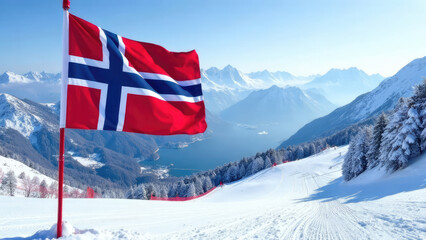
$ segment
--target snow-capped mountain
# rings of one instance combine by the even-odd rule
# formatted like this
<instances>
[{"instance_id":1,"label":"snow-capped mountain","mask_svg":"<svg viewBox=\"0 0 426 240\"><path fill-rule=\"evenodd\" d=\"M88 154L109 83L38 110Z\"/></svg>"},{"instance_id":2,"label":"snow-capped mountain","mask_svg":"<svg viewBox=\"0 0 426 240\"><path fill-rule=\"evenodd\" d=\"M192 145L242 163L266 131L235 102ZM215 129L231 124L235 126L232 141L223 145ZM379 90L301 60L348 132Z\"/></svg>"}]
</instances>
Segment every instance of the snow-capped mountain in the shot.
<instances>
[{"instance_id":1,"label":"snow-capped mountain","mask_svg":"<svg viewBox=\"0 0 426 240\"><path fill-rule=\"evenodd\" d=\"M320 137L329 135L348 126L359 122L363 120L377 115L382 112L392 109L400 97L407 97L412 95L414 86L421 83L426 77L426 56L412 61L404 67L393 76L384 80L380 85L373 90L358 97L350 103L337 109L326 116L317 119L309 123L302 128L295 134L281 144L281 147L308 141Z\"/></svg>"},{"instance_id":2,"label":"snow-capped mountain","mask_svg":"<svg viewBox=\"0 0 426 240\"><path fill-rule=\"evenodd\" d=\"M328 71L325 75L318 77L303 86L304 89L315 88L325 96L333 103L341 106L348 103L353 100L358 96L371 90L378 86L380 82L384 79L381 75L377 74L369 75L363 71L357 68L353 67L348 69L332 69Z\"/></svg>"},{"instance_id":3,"label":"snow-capped mountain","mask_svg":"<svg viewBox=\"0 0 426 240\"><path fill-rule=\"evenodd\" d=\"M56 83L60 82L61 76L61 74L59 73L47 73L43 71L44 72L29 72L23 75L25 77L31 80L38 82L45 82Z\"/></svg>"},{"instance_id":4,"label":"snow-capped mountain","mask_svg":"<svg viewBox=\"0 0 426 240\"><path fill-rule=\"evenodd\" d=\"M15 83L30 83L34 81L22 75L17 74L9 71L8 71L0 75L0 84Z\"/></svg>"},{"instance_id":5,"label":"snow-capped mountain","mask_svg":"<svg viewBox=\"0 0 426 240\"><path fill-rule=\"evenodd\" d=\"M47 114L39 108L15 97L11 95L3 93L0 93L0 127L5 128L10 128L14 129L20 133L25 137L30 138L34 132L40 130L42 126L46 126L49 131L53 131L53 129L57 128L57 118Z\"/></svg>"},{"instance_id":6,"label":"snow-capped mountain","mask_svg":"<svg viewBox=\"0 0 426 240\"><path fill-rule=\"evenodd\" d=\"M215 67L204 70L201 71L204 96L206 105L209 110L215 113L218 113L248 96L249 93L255 90L265 89L275 85L282 87L287 86L301 85L313 79L313 77L296 77L289 73L284 71L270 72L266 70L246 74L229 65L221 70Z\"/></svg>"},{"instance_id":7,"label":"snow-capped mountain","mask_svg":"<svg viewBox=\"0 0 426 240\"><path fill-rule=\"evenodd\" d=\"M22 83L20 84L39 82L48 82L50 83L59 82L61 77L60 73L56 74L52 73L40 72L29 72L22 75L8 71L0 75L0 84L15 83Z\"/></svg>"},{"instance_id":8,"label":"snow-capped mountain","mask_svg":"<svg viewBox=\"0 0 426 240\"><path fill-rule=\"evenodd\" d=\"M258 80L252 79L245 74L230 65L228 65L221 70L215 67L207 69L202 71L202 77L203 89L208 90L212 88L215 89L256 89L262 87L262 81Z\"/></svg>"},{"instance_id":9,"label":"snow-capped mountain","mask_svg":"<svg viewBox=\"0 0 426 240\"><path fill-rule=\"evenodd\" d=\"M267 89L254 91L246 98L232 106L222 112L221 116L225 119L234 122L246 124L278 124L284 128L289 128L300 127L304 124L317 117L325 115L334 109L334 105L321 95L306 92L296 87L281 88L274 85Z\"/></svg>"},{"instance_id":10,"label":"snow-capped mountain","mask_svg":"<svg viewBox=\"0 0 426 240\"><path fill-rule=\"evenodd\" d=\"M274 85L276 85L280 87L289 86L296 86L304 84L311 81L316 77L319 75L305 76L295 76L285 71L281 71L271 72L267 70L262 71L254 72L248 74L249 78L261 80L265 88L270 87Z\"/></svg>"},{"instance_id":11,"label":"snow-capped mountain","mask_svg":"<svg viewBox=\"0 0 426 240\"><path fill-rule=\"evenodd\" d=\"M41 72L29 72L22 75L11 72L4 72L0 77L0 93L6 93L11 94L20 98L27 99L38 102L55 102L59 100L61 88L60 87L60 74L49 73Z\"/></svg>"},{"instance_id":12,"label":"snow-capped mountain","mask_svg":"<svg viewBox=\"0 0 426 240\"><path fill-rule=\"evenodd\" d=\"M295 79L296 77L289 73L284 71L273 72L267 71L269 70L265 70L263 71L253 72L248 74L248 76L254 79L259 79L263 80L264 83L274 85L278 85L283 82Z\"/></svg>"},{"instance_id":13,"label":"snow-capped mountain","mask_svg":"<svg viewBox=\"0 0 426 240\"><path fill-rule=\"evenodd\" d=\"M213 67L206 70L202 70L202 76L203 90L222 90L226 89L237 90L244 90L263 89L271 87L273 85L281 86L290 85L300 85L312 80L315 76L302 77L293 75L284 71L271 72L267 70L249 73L247 74L242 72L230 65L225 66L227 67L220 69Z\"/></svg>"}]
</instances>

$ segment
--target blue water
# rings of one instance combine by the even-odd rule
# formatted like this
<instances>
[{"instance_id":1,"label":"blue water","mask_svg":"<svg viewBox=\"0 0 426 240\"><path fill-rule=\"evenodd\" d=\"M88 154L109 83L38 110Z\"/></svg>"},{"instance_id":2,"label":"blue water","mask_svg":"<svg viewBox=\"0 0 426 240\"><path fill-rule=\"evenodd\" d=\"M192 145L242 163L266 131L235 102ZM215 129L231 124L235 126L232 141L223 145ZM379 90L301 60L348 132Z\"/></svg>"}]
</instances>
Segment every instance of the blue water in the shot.
<instances>
[{"instance_id":1,"label":"blue water","mask_svg":"<svg viewBox=\"0 0 426 240\"><path fill-rule=\"evenodd\" d=\"M202 141L194 143L185 148L177 149L170 149L164 148L159 150L160 159L152 162L142 162L141 165L146 166L158 166L169 167L171 176L182 176L189 175L195 172L212 169L229 162L234 162L239 160L243 157L253 156L258 152L263 152L270 148L276 148L282 140L291 134L287 133L269 127L254 129L249 129L236 126L232 126L224 130L213 133L211 137ZM260 134L258 133L266 130L269 134Z\"/></svg>"}]
</instances>

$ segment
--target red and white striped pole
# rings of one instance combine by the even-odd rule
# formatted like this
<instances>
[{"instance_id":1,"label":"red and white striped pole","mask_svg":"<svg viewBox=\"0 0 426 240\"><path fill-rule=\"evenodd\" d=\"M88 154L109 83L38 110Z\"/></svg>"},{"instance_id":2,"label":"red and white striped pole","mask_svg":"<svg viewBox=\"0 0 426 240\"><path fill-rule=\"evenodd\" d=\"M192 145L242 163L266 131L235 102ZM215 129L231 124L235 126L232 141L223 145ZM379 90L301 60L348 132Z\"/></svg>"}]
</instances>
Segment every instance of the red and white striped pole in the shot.
<instances>
[{"instance_id":1,"label":"red and white striped pole","mask_svg":"<svg viewBox=\"0 0 426 240\"><path fill-rule=\"evenodd\" d=\"M59 147L58 176L58 208L57 231L57 238L62 237L62 224L63 202L63 191L64 169L64 159L65 137L65 126L63 126L63 115L61 110L60 131ZM68 53L68 10L70 7L70 0L63 0L63 8L64 12L63 23L63 57L62 80L62 98L64 95L64 88L66 87L67 69L67 61L65 60ZM64 100L65 99L61 98L61 109L63 109Z\"/></svg>"}]
</instances>

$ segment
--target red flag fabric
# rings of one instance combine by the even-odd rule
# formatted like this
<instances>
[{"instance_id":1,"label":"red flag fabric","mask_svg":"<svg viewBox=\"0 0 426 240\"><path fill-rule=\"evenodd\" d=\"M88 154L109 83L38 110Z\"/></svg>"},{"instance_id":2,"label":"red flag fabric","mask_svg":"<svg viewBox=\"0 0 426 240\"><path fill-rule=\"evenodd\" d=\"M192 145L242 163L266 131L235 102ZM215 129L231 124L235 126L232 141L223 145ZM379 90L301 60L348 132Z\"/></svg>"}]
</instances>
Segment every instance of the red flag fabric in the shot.
<instances>
[{"instance_id":1,"label":"red flag fabric","mask_svg":"<svg viewBox=\"0 0 426 240\"><path fill-rule=\"evenodd\" d=\"M68 14L66 35L66 57L64 61L64 74L61 104L61 127L69 128L120 131L141 133L157 135L192 134L202 133L206 130L205 109L201 86L201 77L198 56L195 50L188 52L172 52L158 45L131 40L103 29L71 14Z\"/></svg>"}]
</instances>

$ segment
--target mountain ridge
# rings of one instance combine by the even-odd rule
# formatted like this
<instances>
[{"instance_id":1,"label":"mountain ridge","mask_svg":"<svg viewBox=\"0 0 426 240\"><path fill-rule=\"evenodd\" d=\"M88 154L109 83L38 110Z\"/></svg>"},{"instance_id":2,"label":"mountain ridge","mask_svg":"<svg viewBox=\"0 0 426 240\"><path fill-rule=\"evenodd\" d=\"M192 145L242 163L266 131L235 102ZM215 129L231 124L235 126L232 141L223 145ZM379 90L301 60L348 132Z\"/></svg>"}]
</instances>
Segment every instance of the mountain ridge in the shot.
<instances>
[{"instance_id":1,"label":"mountain ridge","mask_svg":"<svg viewBox=\"0 0 426 240\"><path fill-rule=\"evenodd\" d=\"M416 84L420 84L423 79L426 78L426 57L413 60L401 69L393 76L386 79L377 87L370 92L362 94L350 103L337 109L325 116L314 120L300 129L292 136L283 142L279 147L283 147L312 140L321 137L332 134L332 133L345 127L381 113L391 109L396 103L400 97L408 97L412 95L412 89Z\"/></svg>"}]
</instances>

